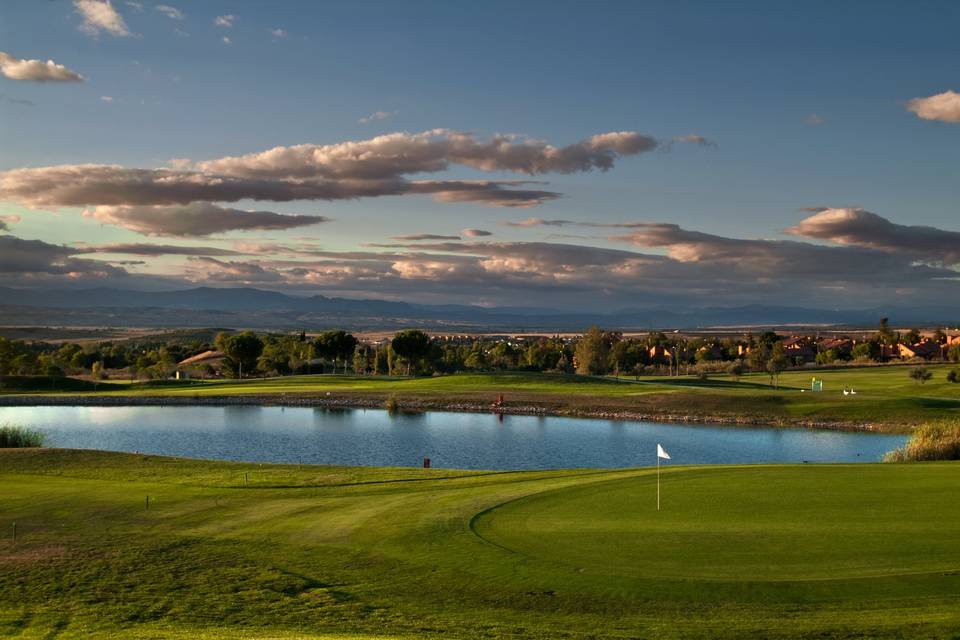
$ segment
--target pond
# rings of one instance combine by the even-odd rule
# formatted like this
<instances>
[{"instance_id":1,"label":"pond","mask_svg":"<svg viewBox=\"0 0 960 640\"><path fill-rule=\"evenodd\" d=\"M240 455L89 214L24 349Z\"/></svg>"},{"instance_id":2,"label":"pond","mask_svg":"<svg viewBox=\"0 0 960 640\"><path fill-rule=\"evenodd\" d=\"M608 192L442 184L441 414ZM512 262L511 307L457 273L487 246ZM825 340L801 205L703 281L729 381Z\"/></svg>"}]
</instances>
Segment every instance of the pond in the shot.
<instances>
[{"instance_id":1,"label":"pond","mask_svg":"<svg viewBox=\"0 0 960 640\"><path fill-rule=\"evenodd\" d=\"M46 446L108 450L210 459L261 462L377 466L419 466L427 456L434 467L473 469L540 469L590 467L618 468L656 464L656 444L661 442L676 464L878 462L885 452L902 445L907 437L899 435L784 428L689 425L568 418L437 412L393 415L381 410L342 410L245 406L126 406L0 407L0 424L10 423L42 431L47 437Z\"/></svg>"}]
</instances>

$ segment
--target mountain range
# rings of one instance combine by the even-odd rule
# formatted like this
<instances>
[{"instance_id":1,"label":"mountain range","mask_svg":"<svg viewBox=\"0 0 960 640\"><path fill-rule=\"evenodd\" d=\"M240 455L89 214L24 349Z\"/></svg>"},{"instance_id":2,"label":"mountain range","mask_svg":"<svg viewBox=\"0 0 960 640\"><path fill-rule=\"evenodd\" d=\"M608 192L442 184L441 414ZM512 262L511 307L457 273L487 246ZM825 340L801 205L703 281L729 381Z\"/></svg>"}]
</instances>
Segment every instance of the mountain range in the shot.
<instances>
[{"instance_id":1,"label":"mountain range","mask_svg":"<svg viewBox=\"0 0 960 640\"><path fill-rule=\"evenodd\" d=\"M252 288L217 288L203 287L174 291L149 292L110 288L30 290L0 287L0 325L12 326L198 327L219 326L270 329L320 329L334 326L362 330L414 327L454 331L578 331L592 324L624 330L700 328L731 326L773 326L806 325L874 326L880 317L889 317L893 325L951 325L960 322L960 306L924 307L909 306L847 310L758 305L669 308L664 306L634 307L600 311L573 312L548 308L498 307L491 308L466 305L429 305L371 299L349 299L317 295L305 297Z\"/></svg>"}]
</instances>

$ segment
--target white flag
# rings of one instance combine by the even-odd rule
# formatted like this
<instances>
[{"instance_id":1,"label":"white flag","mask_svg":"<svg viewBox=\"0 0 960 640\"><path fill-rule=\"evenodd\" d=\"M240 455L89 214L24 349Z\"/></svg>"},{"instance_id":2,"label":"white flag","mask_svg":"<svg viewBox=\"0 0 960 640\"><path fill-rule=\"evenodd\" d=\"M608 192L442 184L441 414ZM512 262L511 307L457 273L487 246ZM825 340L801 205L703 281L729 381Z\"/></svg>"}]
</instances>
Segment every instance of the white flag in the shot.
<instances>
[{"instance_id":1,"label":"white flag","mask_svg":"<svg viewBox=\"0 0 960 640\"><path fill-rule=\"evenodd\" d=\"M658 442L657 447L657 454L658 458L670 460L671 459L669 454L668 454Z\"/></svg>"}]
</instances>

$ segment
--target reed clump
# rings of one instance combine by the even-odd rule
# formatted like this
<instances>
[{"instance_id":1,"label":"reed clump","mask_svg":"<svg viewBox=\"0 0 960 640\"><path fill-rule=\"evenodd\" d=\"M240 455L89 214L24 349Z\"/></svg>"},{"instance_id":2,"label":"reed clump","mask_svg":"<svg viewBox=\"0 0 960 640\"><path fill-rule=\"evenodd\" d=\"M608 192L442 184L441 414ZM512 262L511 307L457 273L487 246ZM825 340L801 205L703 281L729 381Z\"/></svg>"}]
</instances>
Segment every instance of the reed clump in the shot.
<instances>
[{"instance_id":1,"label":"reed clump","mask_svg":"<svg viewBox=\"0 0 960 640\"><path fill-rule=\"evenodd\" d=\"M385 402L385 408L389 414L397 414L400 410L400 405L398 400L395 395L390 395Z\"/></svg>"},{"instance_id":2,"label":"reed clump","mask_svg":"<svg viewBox=\"0 0 960 640\"><path fill-rule=\"evenodd\" d=\"M960 460L960 421L941 421L922 425L917 429L905 446L887 453L883 460L889 462L900 462L946 460Z\"/></svg>"},{"instance_id":3,"label":"reed clump","mask_svg":"<svg viewBox=\"0 0 960 640\"><path fill-rule=\"evenodd\" d=\"M41 432L14 425L7 424L5 425L0 425L0 448L35 448L43 446L44 436Z\"/></svg>"}]
</instances>

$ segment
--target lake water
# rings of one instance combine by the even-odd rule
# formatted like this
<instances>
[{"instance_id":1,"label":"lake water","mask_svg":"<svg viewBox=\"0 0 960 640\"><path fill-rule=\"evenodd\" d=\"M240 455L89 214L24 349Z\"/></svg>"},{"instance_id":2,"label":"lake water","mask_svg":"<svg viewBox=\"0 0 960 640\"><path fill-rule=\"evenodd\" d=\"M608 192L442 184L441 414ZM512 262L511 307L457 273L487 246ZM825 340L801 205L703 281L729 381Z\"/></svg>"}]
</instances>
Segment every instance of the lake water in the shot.
<instances>
[{"instance_id":1,"label":"lake water","mask_svg":"<svg viewBox=\"0 0 960 640\"><path fill-rule=\"evenodd\" d=\"M873 462L906 441L905 436L819 430L752 427L706 426L564 418L438 412L392 415L380 410L333 410L320 408L148 406L126 407L0 407L0 424L11 423L45 432L48 446L97 449L223 460L375 466L421 466L423 457L430 457L434 467L477 469L539 469L589 467L629 467L656 464L655 445L661 442L676 464L709 464L799 462Z\"/></svg>"}]
</instances>

